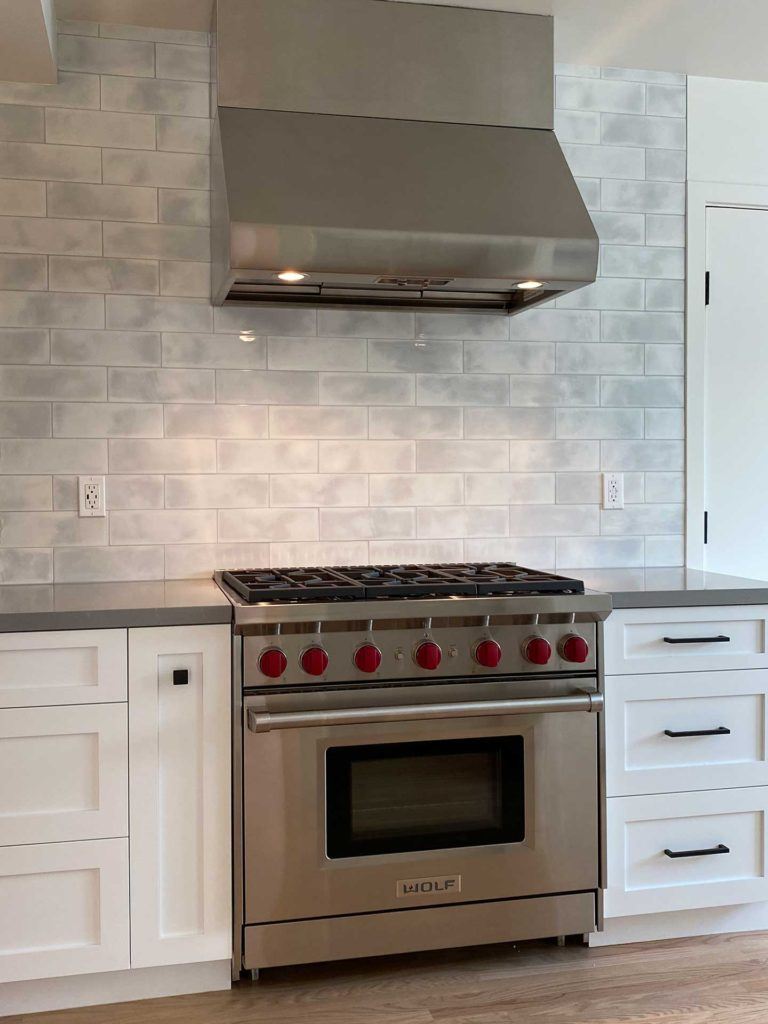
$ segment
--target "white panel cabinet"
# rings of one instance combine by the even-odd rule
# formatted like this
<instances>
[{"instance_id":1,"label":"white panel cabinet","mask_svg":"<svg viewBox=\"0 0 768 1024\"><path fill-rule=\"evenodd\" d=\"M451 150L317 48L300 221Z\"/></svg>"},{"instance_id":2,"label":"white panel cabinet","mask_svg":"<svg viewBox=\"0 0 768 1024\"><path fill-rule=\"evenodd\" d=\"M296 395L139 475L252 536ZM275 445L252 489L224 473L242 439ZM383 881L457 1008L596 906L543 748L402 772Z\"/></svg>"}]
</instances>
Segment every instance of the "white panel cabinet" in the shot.
<instances>
[{"instance_id":1,"label":"white panel cabinet","mask_svg":"<svg viewBox=\"0 0 768 1024\"><path fill-rule=\"evenodd\" d=\"M230 710L231 634L227 625L132 629L129 638L130 857L131 872L131 964L137 967L227 959L231 954L230 805Z\"/></svg>"},{"instance_id":2,"label":"white panel cabinet","mask_svg":"<svg viewBox=\"0 0 768 1024\"><path fill-rule=\"evenodd\" d=\"M607 821L609 886L605 896L605 917L619 917L768 900L768 874L766 868L766 814L768 810L768 788L755 788L617 798L608 801Z\"/></svg>"},{"instance_id":3,"label":"white panel cabinet","mask_svg":"<svg viewBox=\"0 0 768 1024\"><path fill-rule=\"evenodd\" d=\"M0 634L0 708L31 707L125 701L127 680L127 634L125 629L110 629Z\"/></svg>"},{"instance_id":4,"label":"white panel cabinet","mask_svg":"<svg viewBox=\"0 0 768 1024\"><path fill-rule=\"evenodd\" d=\"M661 673L756 668L768 668L768 649L765 644L768 624L768 605L709 608L646 608L614 611L605 624L605 657L607 674Z\"/></svg>"},{"instance_id":5,"label":"white panel cabinet","mask_svg":"<svg viewBox=\"0 0 768 1024\"><path fill-rule=\"evenodd\" d=\"M25 708L0 710L0 846L121 837L128 836L127 710L125 704L95 704L82 706Z\"/></svg>"},{"instance_id":6,"label":"white panel cabinet","mask_svg":"<svg viewBox=\"0 0 768 1024\"><path fill-rule=\"evenodd\" d=\"M614 676L606 678L605 718L606 738L606 790L608 797L768 785L768 765L766 709L768 702L768 669L753 670Z\"/></svg>"},{"instance_id":7,"label":"white panel cabinet","mask_svg":"<svg viewBox=\"0 0 768 1024\"><path fill-rule=\"evenodd\" d=\"M87 842L69 842L0 848L0 982L16 981L127 969L130 965L128 881L128 839L112 839Z\"/></svg>"}]
</instances>

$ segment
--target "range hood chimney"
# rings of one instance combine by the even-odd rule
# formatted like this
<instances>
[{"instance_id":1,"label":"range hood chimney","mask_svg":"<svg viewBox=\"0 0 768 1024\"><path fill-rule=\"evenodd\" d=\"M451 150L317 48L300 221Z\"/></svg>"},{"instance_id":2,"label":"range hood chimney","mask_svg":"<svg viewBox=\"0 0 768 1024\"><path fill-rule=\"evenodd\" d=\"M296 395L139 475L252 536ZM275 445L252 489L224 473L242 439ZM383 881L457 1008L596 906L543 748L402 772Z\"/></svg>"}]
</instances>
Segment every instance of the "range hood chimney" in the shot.
<instances>
[{"instance_id":1,"label":"range hood chimney","mask_svg":"<svg viewBox=\"0 0 768 1024\"><path fill-rule=\"evenodd\" d=\"M216 32L217 111L213 150L213 299L216 304L227 302L514 313L595 281L599 239L553 132L553 21L549 17L381 0L218 0Z\"/></svg>"}]
</instances>

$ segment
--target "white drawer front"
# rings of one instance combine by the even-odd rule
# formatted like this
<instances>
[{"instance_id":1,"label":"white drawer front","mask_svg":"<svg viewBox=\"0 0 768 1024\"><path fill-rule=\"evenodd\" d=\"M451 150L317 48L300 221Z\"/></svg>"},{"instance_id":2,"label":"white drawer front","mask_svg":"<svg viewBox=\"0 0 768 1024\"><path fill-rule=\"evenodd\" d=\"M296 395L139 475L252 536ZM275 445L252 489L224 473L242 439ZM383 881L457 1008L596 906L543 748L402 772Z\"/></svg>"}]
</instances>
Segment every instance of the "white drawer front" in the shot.
<instances>
[{"instance_id":1,"label":"white drawer front","mask_svg":"<svg viewBox=\"0 0 768 1024\"><path fill-rule=\"evenodd\" d=\"M5 708L125 701L127 696L127 630L117 629L0 634L0 706Z\"/></svg>"},{"instance_id":2,"label":"white drawer front","mask_svg":"<svg viewBox=\"0 0 768 1024\"><path fill-rule=\"evenodd\" d=\"M763 901L768 899L765 851L765 821L768 808L768 788L758 788L617 798L607 800L608 868L608 887L605 900L605 911L607 918ZM716 853L702 852L692 856L672 858L664 852L713 851L725 846L729 852Z\"/></svg>"},{"instance_id":3,"label":"white drawer front","mask_svg":"<svg viewBox=\"0 0 768 1024\"><path fill-rule=\"evenodd\" d=\"M606 622L604 629L605 674L679 672L768 667L768 654L766 650L766 621L768 606L736 606L715 608L673 608L621 610L613 612Z\"/></svg>"},{"instance_id":4,"label":"white drawer front","mask_svg":"<svg viewBox=\"0 0 768 1024\"><path fill-rule=\"evenodd\" d=\"M12 709L0 710L0 846L120 837L128 835L128 809L127 704L103 704L97 705Z\"/></svg>"},{"instance_id":5,"label":"white drawer front","mask_svg":"<svg viewBox=\"0 0 768 1024\"><path fill-rule=\"evenodd\" d=\"M128 839L0 848L0 982L14 981L125 969L129 968L128 859Z\"/></svg>"},{"instance_id":6,"label":"white drawer front","mask_svg":"<svg viewBox=\"0 0 768 1024\"><path fill-rule=\"evenodd\" d=\"M609 797L617 796L768 785L768 760L766 756L766 708L768 704L768 669L727 672L689 673L607 677L605 687L606 767L606 792ZM667 735L698 732L710 735Z\"/></svg>"}]
</instances>

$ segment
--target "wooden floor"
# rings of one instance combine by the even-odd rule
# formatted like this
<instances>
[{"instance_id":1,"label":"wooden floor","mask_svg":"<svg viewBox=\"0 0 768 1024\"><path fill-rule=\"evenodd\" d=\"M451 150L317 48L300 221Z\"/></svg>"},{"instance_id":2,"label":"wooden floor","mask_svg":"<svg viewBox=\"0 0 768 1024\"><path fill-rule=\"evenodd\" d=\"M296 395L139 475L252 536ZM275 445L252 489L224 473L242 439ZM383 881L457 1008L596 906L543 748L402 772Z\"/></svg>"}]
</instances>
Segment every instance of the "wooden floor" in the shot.
<instances>
[{"instance_id":1,"label":"wooden floor","mask_svg":"<svg viewBox=\"0 0 768 1024\"><path fill-rule=\"evenodd\" d=\"M590 950L578 945L560 949L550 944L534 943L265 971L259 984L242 983L231 992L179 997L1 1019L6 1024L245 1024L544 1024L768 1024L768 932Z\"/></svg>"}]
</instances>

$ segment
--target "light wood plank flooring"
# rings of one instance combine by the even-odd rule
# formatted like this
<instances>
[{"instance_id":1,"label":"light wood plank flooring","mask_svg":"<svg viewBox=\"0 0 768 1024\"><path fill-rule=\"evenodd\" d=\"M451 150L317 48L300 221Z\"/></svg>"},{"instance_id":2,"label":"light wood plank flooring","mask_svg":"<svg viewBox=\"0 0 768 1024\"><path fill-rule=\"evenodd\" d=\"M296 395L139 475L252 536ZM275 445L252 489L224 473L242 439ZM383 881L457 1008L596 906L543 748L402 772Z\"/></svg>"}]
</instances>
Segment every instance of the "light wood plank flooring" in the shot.
<instances>
[{"instance_id":1,"label":"light wood plank flooring","mask_svg":"<svg viewBox=\"0 0 768 1024\"><path fill-rule=\"evenodd\" d=\"M533 943L265 971L259 985L241 984L231 992L188 996L1 1019L3 1024L227 1024L545 1024L768 1024L768 932L588 950L580 945L560 949L551 944Z\"/></svg>"}]
</instances>

